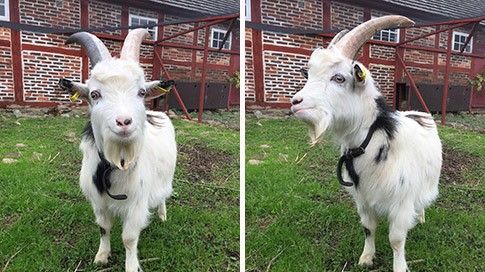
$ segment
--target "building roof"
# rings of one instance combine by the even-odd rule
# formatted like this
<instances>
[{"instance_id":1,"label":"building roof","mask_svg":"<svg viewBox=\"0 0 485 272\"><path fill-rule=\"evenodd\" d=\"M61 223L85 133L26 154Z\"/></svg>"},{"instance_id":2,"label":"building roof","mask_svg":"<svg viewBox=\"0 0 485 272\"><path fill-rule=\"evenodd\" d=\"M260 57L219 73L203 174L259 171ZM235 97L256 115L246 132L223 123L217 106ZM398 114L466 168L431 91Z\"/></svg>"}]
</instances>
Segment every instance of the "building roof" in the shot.
<instances>
[{"instance_id":1,"label":"building roof","mask_svg":"<svg viewBox=\"0 0 485 272\"><path fill-rule=\"evenodd\" d=\"M189 10L200 13L212 15L218 15L235 13L239 13L239 0L200 0L196 1L190 0L150 0L153 2L184 9Z\"/></svg>"},{"instance_id":2,"label":"building roof","mask_svg":"<svg viewBox=\"0 0 485 272\"><path fill-rule=\"evenodd\" d=\"M453 19L470 18L484 16L485 14L485 0L382 0L382 1L391 3L397 5L418 10L425 12L443 16L448 17Z\"/></svg>"}]
</instances>

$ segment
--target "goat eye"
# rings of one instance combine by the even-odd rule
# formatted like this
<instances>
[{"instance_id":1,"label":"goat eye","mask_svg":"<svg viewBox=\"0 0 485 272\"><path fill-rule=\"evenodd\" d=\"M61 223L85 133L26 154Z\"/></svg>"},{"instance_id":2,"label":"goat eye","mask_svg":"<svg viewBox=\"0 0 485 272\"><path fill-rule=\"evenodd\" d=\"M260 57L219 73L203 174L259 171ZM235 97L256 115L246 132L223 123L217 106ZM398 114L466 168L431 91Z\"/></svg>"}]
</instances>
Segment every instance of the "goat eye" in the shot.
<instances>
[{"instance_id":1,"label":"goat eye","mask_svg":"<svg viewBox=\"0 0 485 272\"><path fill-rule=\"evenodd\" d=\"M337 82L337 83L341 83L345 82L345 77L340 74L334 74L336 75L332 76L331 80Z\"/></svg>"},{"instance_id":2,"label":"goat eye","mask_svg":"<svg viewBox=\"0 0 485 272\"><path fill-rule=\"evenodd\" d=\"M97 100L97 99L101 98L101 95L99 91L95 90L96 91L92 91L90 94L90 95L93 100Z\"/></svg>"},{"instance_id":3,"label":"goat eye","mask_svg":"<svg viewBox=\"0 0 485 272\"><path fill-rule=\"evenodd\" d=\"M138 93L139 96L141 97L145 97L147 93L148 92L144 89L140 89Z\"/></svg>"}]
</instances>

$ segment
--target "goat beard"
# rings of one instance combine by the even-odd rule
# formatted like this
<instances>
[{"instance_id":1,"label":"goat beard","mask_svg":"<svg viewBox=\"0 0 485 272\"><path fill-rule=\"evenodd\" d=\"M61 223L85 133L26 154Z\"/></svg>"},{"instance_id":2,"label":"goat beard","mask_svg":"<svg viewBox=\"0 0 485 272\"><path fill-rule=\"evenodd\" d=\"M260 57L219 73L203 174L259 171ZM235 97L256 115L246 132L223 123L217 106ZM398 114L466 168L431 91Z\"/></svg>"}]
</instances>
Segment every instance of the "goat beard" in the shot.
<instances>
[{"instance_id":1,"label":"goat beard","mask_svg":"<svg viewBox=\"0 0 485 272\"><path fill-rule=\"evenodd\" d=\"M313 146L317 144L318 144L324 133L327 129L328 127L328 123L325 118L323 118L318 121L313 123L309 123L310 128L309 130L309 134L312 147Z\"/></svg>"},{"instance_id":2,"label":"goat beard","mask_svg":"<svg viewBox=\"0 0 485 272\"><path fill-rule=\"evenodd\" d=\"M124 143L116 142L108 140L105 140L103 145L104 149L104 155L107 161L113 164L121 170L127 170L130 166L134 164L137 159L138 159L142 144L140 140Z\"/></svg>"},{"instance_id":3,"label":"goat beard","mask_svg":"<svg viewBox=\"0 0 485 272\"><path fill-rule=\"evenodd\" d=\"M330 116L325 112L313 112L313 114L309 115L301 119L309 125L309 130L310 142L312 146L316 145L318 143L329 126L329 120Z\"/></svg>"}]
</instances>

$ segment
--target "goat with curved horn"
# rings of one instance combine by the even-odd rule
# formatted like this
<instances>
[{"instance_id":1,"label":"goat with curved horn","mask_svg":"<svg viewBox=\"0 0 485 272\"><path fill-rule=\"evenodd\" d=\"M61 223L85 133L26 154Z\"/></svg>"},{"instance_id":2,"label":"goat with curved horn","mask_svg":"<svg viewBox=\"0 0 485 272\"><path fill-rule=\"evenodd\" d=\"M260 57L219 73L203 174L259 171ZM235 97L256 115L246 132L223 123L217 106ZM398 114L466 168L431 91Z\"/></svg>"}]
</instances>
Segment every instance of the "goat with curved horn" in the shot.
<instances>
[{"instance_id":1,"label":"goat with curved horn","mask_svg":"<svg viewBox=\"0 0 485 272\"><path fill-rule=\"evenodd\" d=\"M414 25L414 21L411 20L406 17L397 15L390 15L372 19L363 23L353 29L341 38L334 46L338 48L344 56L349 58L354 59L358 51L366 41L370 39L375 33L377 31L384 29L402 27L406 27Z\"/></svg>"},{"instance_id":2,"label":"goat with curved horn","mask_svg":"<svg viewBox=\"0 0 485 272\"><path fill-rule=\"evenodd\" d=\"M79 182L83 194L90 202L101 232L98 250L94 258L94 264L103 265L108 264L111 251L110 233L116 216L123 220L121 236L125 250L125 272L142 271L137 250L140 232L149 225L150 210L157 208L159 218L163 221L167 220L167 212L166 201L172 193L172 183L176 167L177 149L175 138L175 131L169 117L163 112L146 110L146 101L159 97L167 93L173 82L158 80L146 82L144 71L139 63L140 45L149 32L145 29L137 29L129 32L121 51L121 57L112 57L104 44L94 35L84 32L74 34L67 39L67 44L78 43L86 50L91 62L92 69L85 83L75 82L68 79L61 79L58 84L65 92L69 93L71 101L75 101L79 98L89 103L89 120L82 135L80 146L83 156Z\"/></svg>"},{"instance_id":3,"label":"goat with curved horn","mask_svg":"<svg viewBox=\"0 0 485 272\"><path fill-rule=\"evenodd\" d=\"M335 36L327 48L318 48L312 53L308 62L307 80L303 88L296 93L291 100L291 109L295 117L307 123L309 127L311 143L316 144L326 134L332 135L335 141L340 147L340 156L336 169L337 180L350 194L354 200L365 235L364 245L358 264L364 266L373 266L376 253L375 240L379 217L385 217L389 223L389 240L393 254L392 272L409 272L405 256L405 247L407 234L418 222L425 223L425 209L431 206L438 196L442 159L442 148L436 124L430 114L416 111L397 111L388 107L385 98L379 89L380 76L374 80L372 72L354 57L364 43L373 36L376 31L412 25L414 22L405 17L392 15L374 19L363 23L346 34L341 32Z\"/></svg>"},{"instance_id":4,"label":"goat with curved horn","mask_svg":"<svg viewBox=\"0 0 485 272\"><path fill-rule=\"evenodd\" d=\"M100 39L94 35L87 32L79 32L74 34L73 34L66 40L65 44L71 44L76 43L81 45L85 50L91 62L91 66L92 68L99 62L106 59L111 58L111 55L106 47Z\"/></svg>"},{"instance_id":5,"label":"goat with curved horn","mask_svg":"<svg viewBox=\"0 0 485 272\"><path fill-rule=\"evenodd\" d=\"M139 62L140 48L142 42L149 34L148 30L146 29L138 28L140 29L135 29L129 32L125 40L121 51L120 58L121 59L134 61L138 63Z\"/></svg>"}]
</instances>

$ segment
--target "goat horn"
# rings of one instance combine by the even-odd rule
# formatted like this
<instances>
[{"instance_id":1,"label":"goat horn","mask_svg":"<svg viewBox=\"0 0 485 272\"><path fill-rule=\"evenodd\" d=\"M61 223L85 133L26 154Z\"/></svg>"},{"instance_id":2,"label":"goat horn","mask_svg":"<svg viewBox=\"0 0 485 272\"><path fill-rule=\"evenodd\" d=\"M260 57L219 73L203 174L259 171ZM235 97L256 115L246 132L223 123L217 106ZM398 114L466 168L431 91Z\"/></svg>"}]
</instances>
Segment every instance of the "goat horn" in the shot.
<instances>
[{"instance_id":1,"label":"goat horn","mask_svg":"<svg viewBox=\"0 0 485 272\"><path fill-rule=\"evenodd\" d=\"M106 47L100 39L94 35L86 32L79 32L74 34L73 34L66 40L65 44L71 44L75 43L79 44L83 47L87 54L91 62L91 69L99 62L105 59L111 58L111 55Z\"/></svg>"},{"instance_id":2,"label":"goat horn","mask_svg":"<svg viewBox=\"0 0 485 272\"><path fill-rule=\"evenodd\" d=\"M120 58L122 59L134 61L138 63L139 62L140 48L142 42L145 37L149 35L149 33L147 29L138 28L131 31L130 31L125 39L121 52Z\"/></svg>"},{"instance_id":3,"label":"goat horn","mask_svg":"<svg viewBox=\"0 0 485 272\"><path fill-rule=\"evenodd\" d=\"M334 46L343 36L349 32L349 30L345 29L341 31L335 35L329 44L328 47Z\"/></svg>"},{"instance_id":4,"label":"goat horn","mask_svg":"<svg viewBox=\"0 0 485 272\"><path fill-rule=\"evenodd\" d=\"M405 27L414 25L414 21L411 20L406 17L397 15L390 15L369 20L359 25L353 29L339 40L334 46L339 49L343 55L351 59L354 59L357 53L364 43L372 37L376 31L384 29L401 27Z\"/></svg>"}]
</instances>

